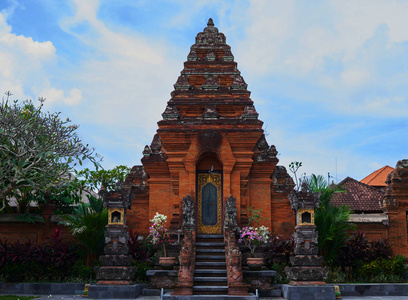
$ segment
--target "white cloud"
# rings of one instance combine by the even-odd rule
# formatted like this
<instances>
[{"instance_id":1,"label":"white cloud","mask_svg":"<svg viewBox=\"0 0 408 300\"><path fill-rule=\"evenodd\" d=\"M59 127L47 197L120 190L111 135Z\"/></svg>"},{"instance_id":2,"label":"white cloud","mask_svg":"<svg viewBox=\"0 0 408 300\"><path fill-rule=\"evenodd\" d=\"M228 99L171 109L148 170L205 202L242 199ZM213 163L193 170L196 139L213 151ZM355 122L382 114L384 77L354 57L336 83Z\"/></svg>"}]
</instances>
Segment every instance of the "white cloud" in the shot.
<instances>
[{"instance_id":1,"label":"white cloud","mask_svg":"<svg viewBox=\"0 0 408 300\"><path fill-rule=\"evenodd\" d=\"M344 83L349 86L359 86L361 85L368 79L369 75L367 71L367 70L355 68L349 68L351 69L346 69L343 73L342 71L341 77Z\"/></svg>"},{"instance_id":2,"label":"white cloud","mask_svg":"<svg viewBox=\"0 0 408 300\"><path fill-rule=\"evenodd\" d=\"M131 128L140 127L147 129L156 127L155 123L160 119L160 115L164 110L171 90L182 68L182 62L174 63L168 52L168 46L162 41L152 41L138 33L127 29L118 27L112 29L101 20L97 18L97 13L99 1L86 2L80 1L74 1L76 6L76 12L74 16L61 20L60 25L67 32L75 36L90 47L97 54L90 57L80 65L78 69L73 71L72 78L75 78L77 86L81 89L87 108L79 113L86 114L88 120L107 126L115 126ZM87 24L87 29L79 34L75 30L79 24ZM94 111L90 116L89 110Z\"/></svg>"},{"instance_id":3,"label":"white cloud","mask_svg":"<svg viewBox=\"0 0 408 300\"><path fill-rule=\"evenodd\" d=\"M46 88L36 94L40 95L47 100L47 104L63 103L69 105L79 105L82 99L82 91L78 89L74 88L70 89L67 96L65 94L63 90L61 89L57 89L53 87L49 87L51 88Z\"/></svg>"},{"instance_id":4,"label":"white cloud","mask_svg":"<svg viewBox=\"0 0 408 300\"><path fill-rule=\"evenodd\" d=\"M64 96L64 91L51 86L50 79L53 69L57 63L56 47L49 41L41 42L35 41L30 37L26 37L22 35L17 35L12 33L12 28L7 23L5 16L0 13L0 92L9 91L13 94L13 99L37 98L39 96L45 96L38 92L45 91L50 102L55 102L62 101L66 103L77 103L80 99L80 93L75 89L68 90L68 96Z\"/></svg>"}]
</instances>

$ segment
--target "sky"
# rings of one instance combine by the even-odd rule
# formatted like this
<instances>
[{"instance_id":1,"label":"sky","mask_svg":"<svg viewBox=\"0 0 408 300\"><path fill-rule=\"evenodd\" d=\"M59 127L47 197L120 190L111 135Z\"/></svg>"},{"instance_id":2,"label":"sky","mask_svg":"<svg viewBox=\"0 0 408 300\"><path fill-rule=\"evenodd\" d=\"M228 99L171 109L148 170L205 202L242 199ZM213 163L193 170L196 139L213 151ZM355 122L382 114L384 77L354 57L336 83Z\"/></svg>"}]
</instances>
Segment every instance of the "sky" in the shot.
<instances>
[{"instance_id":1,"label":"sky","mask_svg":"<svg viewBox=\"0 0 408 300\"><path fill-rule=\"evenodd\" d=\"M78 133L82 140L95 148L104 159L101 165L107 169L120 165L139 165L144 146L151 143L159 121L197 33L202 31L211 17L219 30L225 34L239 69L247 84L265 130L269 144L274 144L279 152L279 164L287 167L291 161L303 162L299 173L329 175L336 183L348 176L360 180L377 169L387 165L395 167L397 161L408 157L408 0L304 1L239 0L235 1L200 0L196 1L120 0L0 0L0 93L11 91L13 100L46 98L45 109L59 113L80 125Z\"/></svg>"}]
</instances>

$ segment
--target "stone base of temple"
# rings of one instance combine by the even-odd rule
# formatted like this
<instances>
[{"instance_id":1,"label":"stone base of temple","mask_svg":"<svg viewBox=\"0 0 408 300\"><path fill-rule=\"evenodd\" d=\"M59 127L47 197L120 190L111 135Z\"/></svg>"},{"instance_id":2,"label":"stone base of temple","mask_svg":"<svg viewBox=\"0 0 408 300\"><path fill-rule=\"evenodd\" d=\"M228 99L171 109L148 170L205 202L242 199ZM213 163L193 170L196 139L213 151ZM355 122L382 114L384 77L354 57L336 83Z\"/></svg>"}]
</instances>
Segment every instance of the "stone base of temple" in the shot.
<instances>
[{"instance_id":1,"label":"stone base of temple","mask_svg":"<svg viewBox=\"0 0 408 300\"><path fill-rule=\"evenodd\" d=\"M325 285L327 284L323 281L291 281L290 280L289 285L296 286L308 286Z\"/></svg>"},{"instance_id":2,"label":"stone base of temple","mask_svg":"<svg viewBox=\"0 0 408 300\"><path fill-rule=\"evenodd\" d=\"M296 285L296 286L284 284L282 287L282 294L283 298L290 300L296 300L300 299L305 300L335 300L335 293L334 286L323 285L319 286L314 285L308 286Z\"/></svg>"},{"instance_id":3,"label":"stone base of temple","mask_svg":"<svg viewBox=\"0 0 408 300\"><path fill-rule=\"evenodd\" d=\"M88 289L88 298L99 299L133 299L138 297L142 295L142 290L148 286L145 284L134 284L132 285L90 285Z\"/></svg>"},{"instance_id":4,"label":"stone base of temple","mask_svg":"<svg viewBox=\"0 0 408 300\"><path fill-rule=\"evenodd\" d=\"M120 281L121 280L99 280L98 282L97 280L97 285L128 285L132 284L132 281L128 281L124 280Z\"/></svg>"},{"instance_id":5,"label":"stone base of temple","mask_svg":"<svg viewBox=\"0 0 408 300\"><path fill-rule=\"evenodd\" d=\"M97 278L99 284L99 282L128 282L127 284L131 284L131 283L136 271L136 267L122 266L102 266L100 267L94 267L94 270L96 274L96 280ZM124 284L126 283L116 283L119 284Z\"/></svg>"},{"instance_id":6,"label":"stone base of temple","mask_svg":"<svg viewBox=\"0 0 408 300\"><path fill-rule=\"evenodd\" d=\"M228 295L233 296L237 295L240 296L249 296L248 290L250 286L251 285L243 283L233 284L229 283L228 288Z\"/></svg>"},{"instance_id":7,"label":"stone base of temple","mask_svg":"<svg viewBox=\"0 0 408 300\"><path fill-rule=\"evenodd\" d=\"M253 294L243 295L242 296L238 295L172 295L171 293L167 293L163 295L163 300L208 300L212 298L216 298L218 300L256 300L257 296Z\"/></svg>"},{"instance_id":8,"label":"stone base of temple","mask_svg":"<svg viewBox=\"0 0 408 300\"><path fill-rule=\"evenodd\" d=\"M172 296L177 295L193 295L193 284L191 283L179 283L181 282L177 283L176 287L172 293L171 294Z\"/></svg>"}]
</instances>

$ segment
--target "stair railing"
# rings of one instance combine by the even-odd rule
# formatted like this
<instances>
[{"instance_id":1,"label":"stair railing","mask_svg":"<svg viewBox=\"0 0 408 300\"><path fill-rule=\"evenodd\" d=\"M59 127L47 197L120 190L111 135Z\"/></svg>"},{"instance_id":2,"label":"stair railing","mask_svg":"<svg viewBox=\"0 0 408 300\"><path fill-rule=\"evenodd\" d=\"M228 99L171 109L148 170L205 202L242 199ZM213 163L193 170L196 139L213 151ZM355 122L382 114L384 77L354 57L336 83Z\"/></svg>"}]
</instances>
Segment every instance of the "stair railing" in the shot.
<instances>
[{"instance_id":1,"label":"stair railing","mask_svg":"<svg viewBox=\"0 0 408 300\"><path fill-rule=\"evenodd\" d=\"M226 244L226 264L227 268L228 290L228 295L249 295L248 291L249 285L244 282L242 268L242 254L236 239L236 232L238 231L237 218L236 198L231 195L227 199L225 208L224 231L224 237Z\"/></svg>"},{"instance_id":2,"label":"stair railing","mask_svg":"<svg viewBox=\"0 0 408 300\"><path fill-rule=\"evenodd\" d=\"M178 276L178 281L172 295L193 295L193 285L195 266L195 257L196 251L195 246L196 238L194 210L194 202L188 193L187 196L183 198L183 221L182 230L183 238L181 243L181 247L179 259L180 265Z\"/></svg>"}]
</instances>

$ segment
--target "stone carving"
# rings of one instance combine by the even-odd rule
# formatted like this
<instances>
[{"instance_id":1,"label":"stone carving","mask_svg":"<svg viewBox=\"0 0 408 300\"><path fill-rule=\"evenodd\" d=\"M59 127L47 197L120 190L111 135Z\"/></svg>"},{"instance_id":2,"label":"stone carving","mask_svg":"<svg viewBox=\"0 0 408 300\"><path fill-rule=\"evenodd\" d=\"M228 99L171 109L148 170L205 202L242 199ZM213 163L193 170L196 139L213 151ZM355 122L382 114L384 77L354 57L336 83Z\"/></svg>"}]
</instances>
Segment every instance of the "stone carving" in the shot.
<instances>
[{"instance_id":1,"label":"stone carving","mask_svg":"<svg viewBox=\"0 0 408 300\"><path fill-rule=\"evenodd\" d=\"M104 251L105 255L100 256L100 261L103 266L94 268L97 280L97 284L131 284L137 267L130 267L133 260L131 256L128 254L129 250L127 243L128 239L128 233L126 223L126 209L130 208L132 200L130 196L130 189L124 189L122 182L117 182L115 191L111 191L101 190L99 194L104 199L104 206L108 208L110 212L121 213L123 214L123 223L119 222L111 222L106 225L105 236L105 246Z\"/></svg>"},{"instance_id":2,"label":"stone carving","mask_svg":"<svg viewBox=\"0 0 408 300\"><path fill-rule=\"evenodd\" d=\"M216 59L216 57L214 53L212 52L208 53L206 56L206 60L209 61L215 61Z\"/></svg>"},{"instance_id":3,"label":"stone carving","mask_svg":"<svg viewBox=\"0 0 408 300\"><path fill-rule=\"evenodd\" d=\"M184 237L181 244L181 249L179 257L180 265L178 276L178 281L172 295L193 295L193 285L195 262L195 229L184 229L183 231Z\"/></svg>"},{"instance_id":4,"label":"stone carving","mask_svg":"<svg viewBox=\"0 0 408 300\"><path fill-rule=\"evenodd\" d=\"M238 226L237 223L237 215L236 198L232 197L232 195L230 195L227 200L226 202L225 209L225 225L226 227L235 228Z\"/></svg>"},{"instance_id":5,"label":"stone carving","mask_svg":"<svg viewBox=\"0 0 408 300\"><path fill-rule=\"evenodd\" d=\"M206 80L202 86L202 89L205 90L215 90L219 89L220 86L217 80L216 76L212 75L209 75L206 79Z\"/></svg>"},{"instance_id":6,"label":"stone carving","mask_svg":"<svg viewBox=\"0 0 408 300\"><path fill-rule=\"evenodd\" d=\"M238 245L235 237L235 233L230 229L226 228L225 233L226 242L227 248L226 262L227 268L228 290L228 295L249 295L248 292L249 285L244 282L242 268L242 255Z\"/></svg>"},{"instance_id":7,"label":"stone carving","mask_svg":"<svg viewBox=\"0 0 408 300\"><path fill-rule=\"evenodd\" d=\"M271 146L268 151L268 152L271 156L276 157L278 153L277 149L276 149L275 145L271 145Z\"/></svg>"},{"instance_id":8,"label":"stone carving","mask_svg":"<svg viewBox=\"0 0 408 300\"><path fill-rule=\"evenodd\" d=\"M195 225L194 206L194 202L190 195L188 193L186 197L183 197L183 227L194 227Z\"/></svg>"},{"instance_id":9,"label":"stone carving","mask_svg":"<svg viewBox=\"0 0 408 300\"><path fill-rule=\"evenodd\" d=\"M152 150L152 154L157 154L161 153L162 144L160 138L158 134L155 134L152 142L150 146L151 152Z\"/></svg>"},{"instance_id":10,"label":"stone carving","mask_svg":"<svg viewBox=\"0 0 408 300\"><path fill-rule=\"evenodd\" d=\"M188 76L184 75L180 75L177 81L174 85L174 88L177 90L188 90L190 87L190 85L188 81Z\"/></svg>"},{"instance_id":11,"label":"stone carving","mask_svg":"<svg viewBox=\"0 0 408 300\"><path fill-rule=\"evenodd\" d=\"M143 151L143 153L142 151L144 157L149 157L152 153L152 152L149 146L147 145L146 145Z\"/></svg>"},{"instance_id":12,"label":"stone carving","mask_svg":"<svg viewBox=\"0 0 408 300\"><path fill-rule=\"evenodd\" d=\"M191 49L191 50L187 57L188 61L195 61L199 60L199 58L196 51L192 46Z\"/></svg>"},{"instance_id":13,"label":"stone carving","mask_svg":"<svg viewBox=\"0 0 408 300\"><path fill-rule=\"evenodd\" d=\"M163 119L168 120L176 120L180 118L180 116L176 106L174 105L167 105L165 110L162 115Z\"/></svg>"},{"instance_id":14,"label":"stone carving","mask_svg":"<svg viewBox=\"0 0 408 300\"><path fill-rule=\"evenodd\" d=\"M230 89L239 90L245 90L247 89L247 85L244 80L242 76L238 75L237 75L233 77L233 81L230 86ZM248 105L249 109L253 109L255 111L254 106L252 105ZM256 110L255 112L256 114L257 115L258 115L256 112Z\"/></svg>"},{"instance_id":15,"label":"stone carving","mask_svg":"<svg viewBox=\"0 0 408 300\"><path fill-rule=\"evenodd\" d=\"M214 105L206 105L205 110L202 116L203 116L204 119L218 119L220 115L219 114L216 109L216 106Z\"/></svg>"},{"instance_id":16,"label":"stone carving","mask_svg":"<svg viewBox=\"0 0 408 300\"><path fill-rule=\"evenodd\" d=\"M329 271L328 267L322 268L323 258L318 255L318 233L314 224L314 211L319 205L319 194L309 192L306 185L302 185L301 191L292 190L289 196L292 208L296 213L296 217L297 223L295 235L295 244L294 255L290 259L292 267L287 267L286 270L288 276L291 280L290 284L295 285L314 285L319 284L324 285ZM311 216L305 220L302 218L306 215Z\"/></svg>"},{"instance_id":17,"label":"stone carving","mask_svg":"<svg viewBox=\"0 0 408 300\"><path fill-rule=\"evenodd\" d=\"M223 33L219 33L218 28L214 27L214 24L212 19L210 18L204 31L199 33L196 37L196 44L204 45L225 44L226 40L225 36Z\"/></svg>"},{"instance_id":18,"label":"stone carving","mask_svg":"<svg viewBox=\"0 0 408 300\"><path fill-rule=\"evenodd\" d=\"M234 60L234 56L233 56L229 47L227 48L226 46L226 51L225 49L224 54L222 58L223 61L232 61Z\"/></svg>"}]
</instances>

